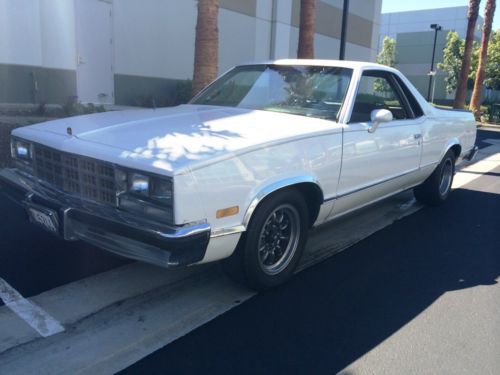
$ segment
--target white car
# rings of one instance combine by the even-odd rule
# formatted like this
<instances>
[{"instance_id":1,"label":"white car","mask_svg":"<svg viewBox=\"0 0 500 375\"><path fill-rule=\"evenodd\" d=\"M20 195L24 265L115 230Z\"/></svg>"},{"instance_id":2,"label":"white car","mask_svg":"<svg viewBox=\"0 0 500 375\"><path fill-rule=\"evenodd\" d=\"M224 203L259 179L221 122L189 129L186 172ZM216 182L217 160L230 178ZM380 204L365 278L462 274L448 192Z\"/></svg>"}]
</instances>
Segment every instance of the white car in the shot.
<instances>
[{"instance_id":1,"label":"white car","mask_svg":"<svg viewBox=\"0 0 500 375\"><path fill-rule=\"evenodd\" d=\"M110 112L57 120L17 129L12 132L12 154L14 167L0 171L0 180L4 192L24 206L32 222L67 240L83 240L120 255L165 267L184 266L226 259L225 264L232 274L258 289L279 285L291 276L303 252L309 229L406 189L414 188L416 198L423 203L441 204L450 192L456 162L473 158L475 151L476 125L472 114L464 111L441 110L427 103L407 79L397 70L372 63L312 60L281 60L271 62L237 66L211 84L188 104L170 108Z\"/></svg>"}]
</instances>

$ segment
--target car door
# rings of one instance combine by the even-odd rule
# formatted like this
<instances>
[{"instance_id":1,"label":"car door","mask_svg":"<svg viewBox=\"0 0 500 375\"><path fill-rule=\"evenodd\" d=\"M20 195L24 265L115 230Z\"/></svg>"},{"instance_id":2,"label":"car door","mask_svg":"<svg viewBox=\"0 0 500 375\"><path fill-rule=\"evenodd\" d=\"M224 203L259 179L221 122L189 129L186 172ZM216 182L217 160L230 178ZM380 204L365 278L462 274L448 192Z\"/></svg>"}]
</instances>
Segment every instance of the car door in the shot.
<instances>
[{"instance_id":1,"label":"car door","mask_svg":"<svg viewBox=\"0 0 500 375\"><path fill-rule=\"evenodd\" d=\"M348 124L344 127L343 138L342 165L337 194L337 201L330 217L337 216L379 199L410 186L417 180L421 150L421 132L420 125L424 119L415 114L396 76L389 72L381 70L365 70L361 76ZM368 132L372 125L371 120L371 112L377 109L387 109L392 113L393 121L381 123L375 131Z\"/></svg>"}]
</instances>

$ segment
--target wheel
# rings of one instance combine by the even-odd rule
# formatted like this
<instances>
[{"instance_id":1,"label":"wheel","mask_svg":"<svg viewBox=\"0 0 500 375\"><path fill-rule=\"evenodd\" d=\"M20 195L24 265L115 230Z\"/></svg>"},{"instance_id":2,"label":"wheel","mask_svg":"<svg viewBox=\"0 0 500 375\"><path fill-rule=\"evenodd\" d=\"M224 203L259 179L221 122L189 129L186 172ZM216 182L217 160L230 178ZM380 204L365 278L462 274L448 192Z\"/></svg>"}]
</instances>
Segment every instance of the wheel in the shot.
<instances>
[{"instance_id":1,"label":"wheel","mask_svg":"<svg viewBox=\"0 0 500 375\"><path fill-rule=\"evenodd\" d=\"M231 277L257 290L262 290L274 287L283 283L291 277L302 255L308 235L308 210L303 198L296 190L287 190L272 195L264 200L257 208L249 224L246 232L234 254L223 263L225 269Z\"/></svg>"},{"instance_id":2,"label":"wheel","mask_svg":"<svg viewBox=\"0 0 500 375\"><path fill-rule=\"evenodd\" d=\"M449 150L432 174L420 185L413 189L415 197L419 202L435 206L442 204L447 198L451 191L451 188L455 171L455 153L451 150Z\"/></svg>"}]
</instances>

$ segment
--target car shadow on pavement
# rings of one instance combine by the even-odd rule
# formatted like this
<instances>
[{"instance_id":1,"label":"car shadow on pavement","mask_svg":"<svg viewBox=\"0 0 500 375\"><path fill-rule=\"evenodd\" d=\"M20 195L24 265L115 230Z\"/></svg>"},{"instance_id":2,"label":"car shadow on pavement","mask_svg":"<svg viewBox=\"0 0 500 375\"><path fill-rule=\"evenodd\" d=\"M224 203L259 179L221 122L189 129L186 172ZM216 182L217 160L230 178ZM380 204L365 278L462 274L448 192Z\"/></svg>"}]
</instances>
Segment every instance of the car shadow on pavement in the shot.
<instances>
[{"instance_id":1,"label":"car shadow on pavement","mask_svg":"<svg viewBox=\"0 0 500 375\"><path fill-rule=\"evenodd\" d=\"M340 371L377 346L424 311L446 292L483 285L492 285L500 275L500 237L498 233L500 218L500 195L458 188L452 194L448 202L441 207L427 207L378 232L345 251L296 275L291 281L279 288L261 294L185 336L127 369L126 373L218 373L285 374L297 373L332 374Z\"/></svg>"}]
</instances>

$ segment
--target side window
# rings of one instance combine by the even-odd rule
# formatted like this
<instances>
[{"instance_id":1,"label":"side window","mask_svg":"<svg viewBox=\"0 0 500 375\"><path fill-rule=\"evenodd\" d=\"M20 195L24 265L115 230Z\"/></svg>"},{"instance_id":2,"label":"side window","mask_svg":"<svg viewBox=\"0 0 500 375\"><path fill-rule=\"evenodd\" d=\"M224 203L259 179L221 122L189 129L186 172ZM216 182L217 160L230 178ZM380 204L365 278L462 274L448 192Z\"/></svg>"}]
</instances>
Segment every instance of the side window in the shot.
<instances>
[{"instance_id":1,"label":"side window","mask_svg":"<svg viewBox=\"0 0 500 375\"><path fill-rule=\"evenodd\" d=\"M408 101L409 105L410 105L414 115L417 118L423 116L424 114L422 109L418 102L401 78L396 75L391 75L395 78L402 90Z\"/></svg>"},{"instance_id":2,"label":"side window","mask_svg":"<svg viewBox=\"0 0 500 375\"><path fill-rule=\"evenodd\" d=\"M350 122L369 122L371 119L371 112L376 109L386 109L392 112L394 119L406 119L412 117L408 113L397 91L389 77L385 72L377 71L368 71L363 74L361 79L351 116Z\"/></svg>"}]
</instances>

